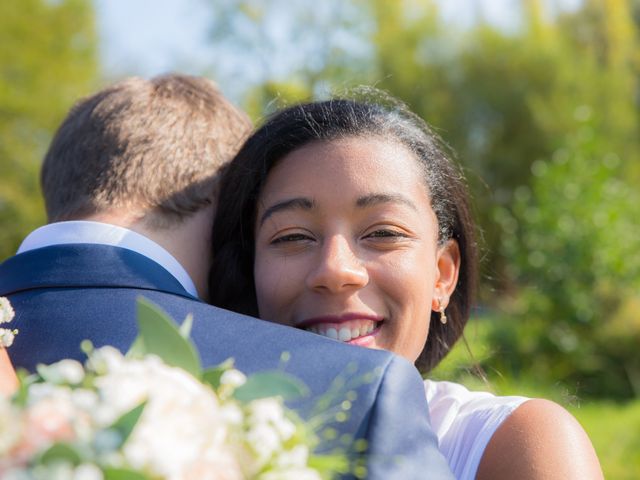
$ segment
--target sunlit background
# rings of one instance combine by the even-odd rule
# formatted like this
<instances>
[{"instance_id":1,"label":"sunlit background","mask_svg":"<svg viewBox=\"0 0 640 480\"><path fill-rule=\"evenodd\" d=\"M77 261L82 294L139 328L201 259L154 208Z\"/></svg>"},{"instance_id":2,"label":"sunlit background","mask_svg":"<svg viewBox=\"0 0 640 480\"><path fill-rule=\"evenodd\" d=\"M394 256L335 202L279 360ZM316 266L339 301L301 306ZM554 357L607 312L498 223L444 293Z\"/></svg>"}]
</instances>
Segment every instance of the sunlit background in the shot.
<instances>
[{"instance_id":1,"label":"sunlit background","mask_svg":"<svg viewBox=\"0 0 640 480\"><path fill-rule=\"evenodd\" d=\"M0 260L12 255L25 234L45 221L38 185L38 167L53 132L75 100L127 75L151 76L174 70L216 79L222 90L259 123L264 114L290 102L323 97L358 84L373 84L403 99L453 146L467 174L483 236L483 286L477 309L466 331L467 347L461 343L432 375L499 392L551 397L571 410L590 433L608 478L631 479L640 471L640 38L640 0L395 0L181 0L23 0L0 2Z\"/></svg>"}]
</instances>

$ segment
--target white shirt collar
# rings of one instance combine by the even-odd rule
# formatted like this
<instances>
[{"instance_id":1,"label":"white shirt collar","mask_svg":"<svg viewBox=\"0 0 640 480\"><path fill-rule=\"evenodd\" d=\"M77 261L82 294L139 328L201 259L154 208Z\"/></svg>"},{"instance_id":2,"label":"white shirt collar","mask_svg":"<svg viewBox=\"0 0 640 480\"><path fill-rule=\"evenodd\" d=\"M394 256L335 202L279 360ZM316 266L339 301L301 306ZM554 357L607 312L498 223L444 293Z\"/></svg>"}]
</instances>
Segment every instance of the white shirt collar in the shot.
<instances>
[{"instance_id":1,"label":"white shirt collar","mask_svg":"<svg viewBox=\"0 0 640 480\"><path fill-rule=\"evenodd\" d=\"M94 221L65 221L46 225L39 228L30 233L21 244L17 253L21 253L39 248L56 245L77 243L110 245L128 249L145 256L159 264L175 277L187 292L194 296L198 297L194 283L184 268L168 251L152 240L142 235L123 227Z\"/></svg>"}]
</instances>

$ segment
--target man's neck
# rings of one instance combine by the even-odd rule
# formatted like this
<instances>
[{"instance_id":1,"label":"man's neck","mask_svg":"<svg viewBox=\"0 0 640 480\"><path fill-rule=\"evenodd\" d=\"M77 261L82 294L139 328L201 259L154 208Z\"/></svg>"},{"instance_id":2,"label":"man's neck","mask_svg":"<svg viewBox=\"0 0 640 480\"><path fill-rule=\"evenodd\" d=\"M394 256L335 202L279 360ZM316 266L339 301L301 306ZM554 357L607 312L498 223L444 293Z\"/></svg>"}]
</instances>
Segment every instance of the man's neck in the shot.
<instances>
[{"instance_id":1,"label":"man's neck","mask_svg":"<svg viewBox=\"0 0 640 480\"><path fill-rule=\"evenodd\" d=\"M134 214L118 215L118 212L108 212L95 214L82 220L103 222L123 227L145 236L167 250L182 266L193 280L199 297L204 300L208 300L208 277L211 260L211 233L213 221L213 207L206 207L176 225L165 228L151 228L142 216Z\"/></svg>"}]
</instances>

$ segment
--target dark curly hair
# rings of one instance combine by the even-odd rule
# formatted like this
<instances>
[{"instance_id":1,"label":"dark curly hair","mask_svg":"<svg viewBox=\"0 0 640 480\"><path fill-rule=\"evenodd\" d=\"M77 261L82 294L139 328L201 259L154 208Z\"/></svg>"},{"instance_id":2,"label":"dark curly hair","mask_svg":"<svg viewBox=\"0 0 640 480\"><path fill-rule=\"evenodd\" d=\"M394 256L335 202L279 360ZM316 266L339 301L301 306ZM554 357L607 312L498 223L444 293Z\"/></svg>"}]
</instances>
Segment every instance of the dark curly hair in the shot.
<instances>
[{"instance_id":1,"label":"dark curly hair","mask_svg":"<svg viewBox=\"0 0 640 480\"><path fill-rule=\"evenodd\" d=\"M403 103L378 90L368 89L363 96L362 89L355 98L342 98L294 105L273 114L253 133L227 168L222 180L218 208L213 228L213 264L210 274L211 303L220 307L258 317L258 312L253 272L254 256L254 232L258 199L271 169L288 154L312 142L334 140L353 137L364 138L376 136L402 144L414 155L421 168L431 199L431 205L438 219L440 246L452 239L457 241L461 256L461 265L458 282L447 309L448 324L442 326L437 312L432 312L429 334L424 348L415 364L424 373L437 365L461 335L468 319L476 288L478 263L474 221L471 214L467 187L462 172L446 153L448 149L422 119L410 111Z\"/></svg>"}]
</instances>

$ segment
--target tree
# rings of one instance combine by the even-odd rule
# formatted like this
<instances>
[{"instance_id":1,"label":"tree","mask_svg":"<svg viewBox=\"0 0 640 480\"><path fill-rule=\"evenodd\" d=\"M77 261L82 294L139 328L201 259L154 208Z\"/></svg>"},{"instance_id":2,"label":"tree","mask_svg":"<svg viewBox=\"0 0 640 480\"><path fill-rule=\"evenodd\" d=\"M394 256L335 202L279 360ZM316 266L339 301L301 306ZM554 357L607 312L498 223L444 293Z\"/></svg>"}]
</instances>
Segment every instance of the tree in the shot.
<instances>
[{"instance_id":1,"label":"tree","mask_svg":"<svg viewBox=\"0 0 640 480\"><path fill-rule=\"evenodd\" d=\"M640 196L637 190L621 178L622 162L613 145L593 125L599 123L592 116L583 116L577 120L574 134L548 158L537 160L533 166L534 178L530 187L522 187L516 191L513 209L496 211L496 217L504 228L502 251L511 261L509 267L520 288L518 296L512 299L505 317L492 328L491 341L498 354L487 362L489 366L517 376L524 373L540 378L564 382L583 395L631 398L640 394L640 360L637 355L637 347L640 343L640 323L636 312L640 301L640 225L635 218Z\"/></svg>"},{"instance_id":2,"label":"tree","mask_svg":"<svg viewBox=\"0 0 640 480\"><path fill-rule=\"evenodd\" d=\"M45 220L37 182L39 162L58 123L77 97L88 94L95 85L97 70L96 36L92 6L90 0L67 0L54 2L45 0L25 0L18 2L2 2L0 9L0 172L0 259L11 256L26 233Z\"/></svg>"}]
</instances>

